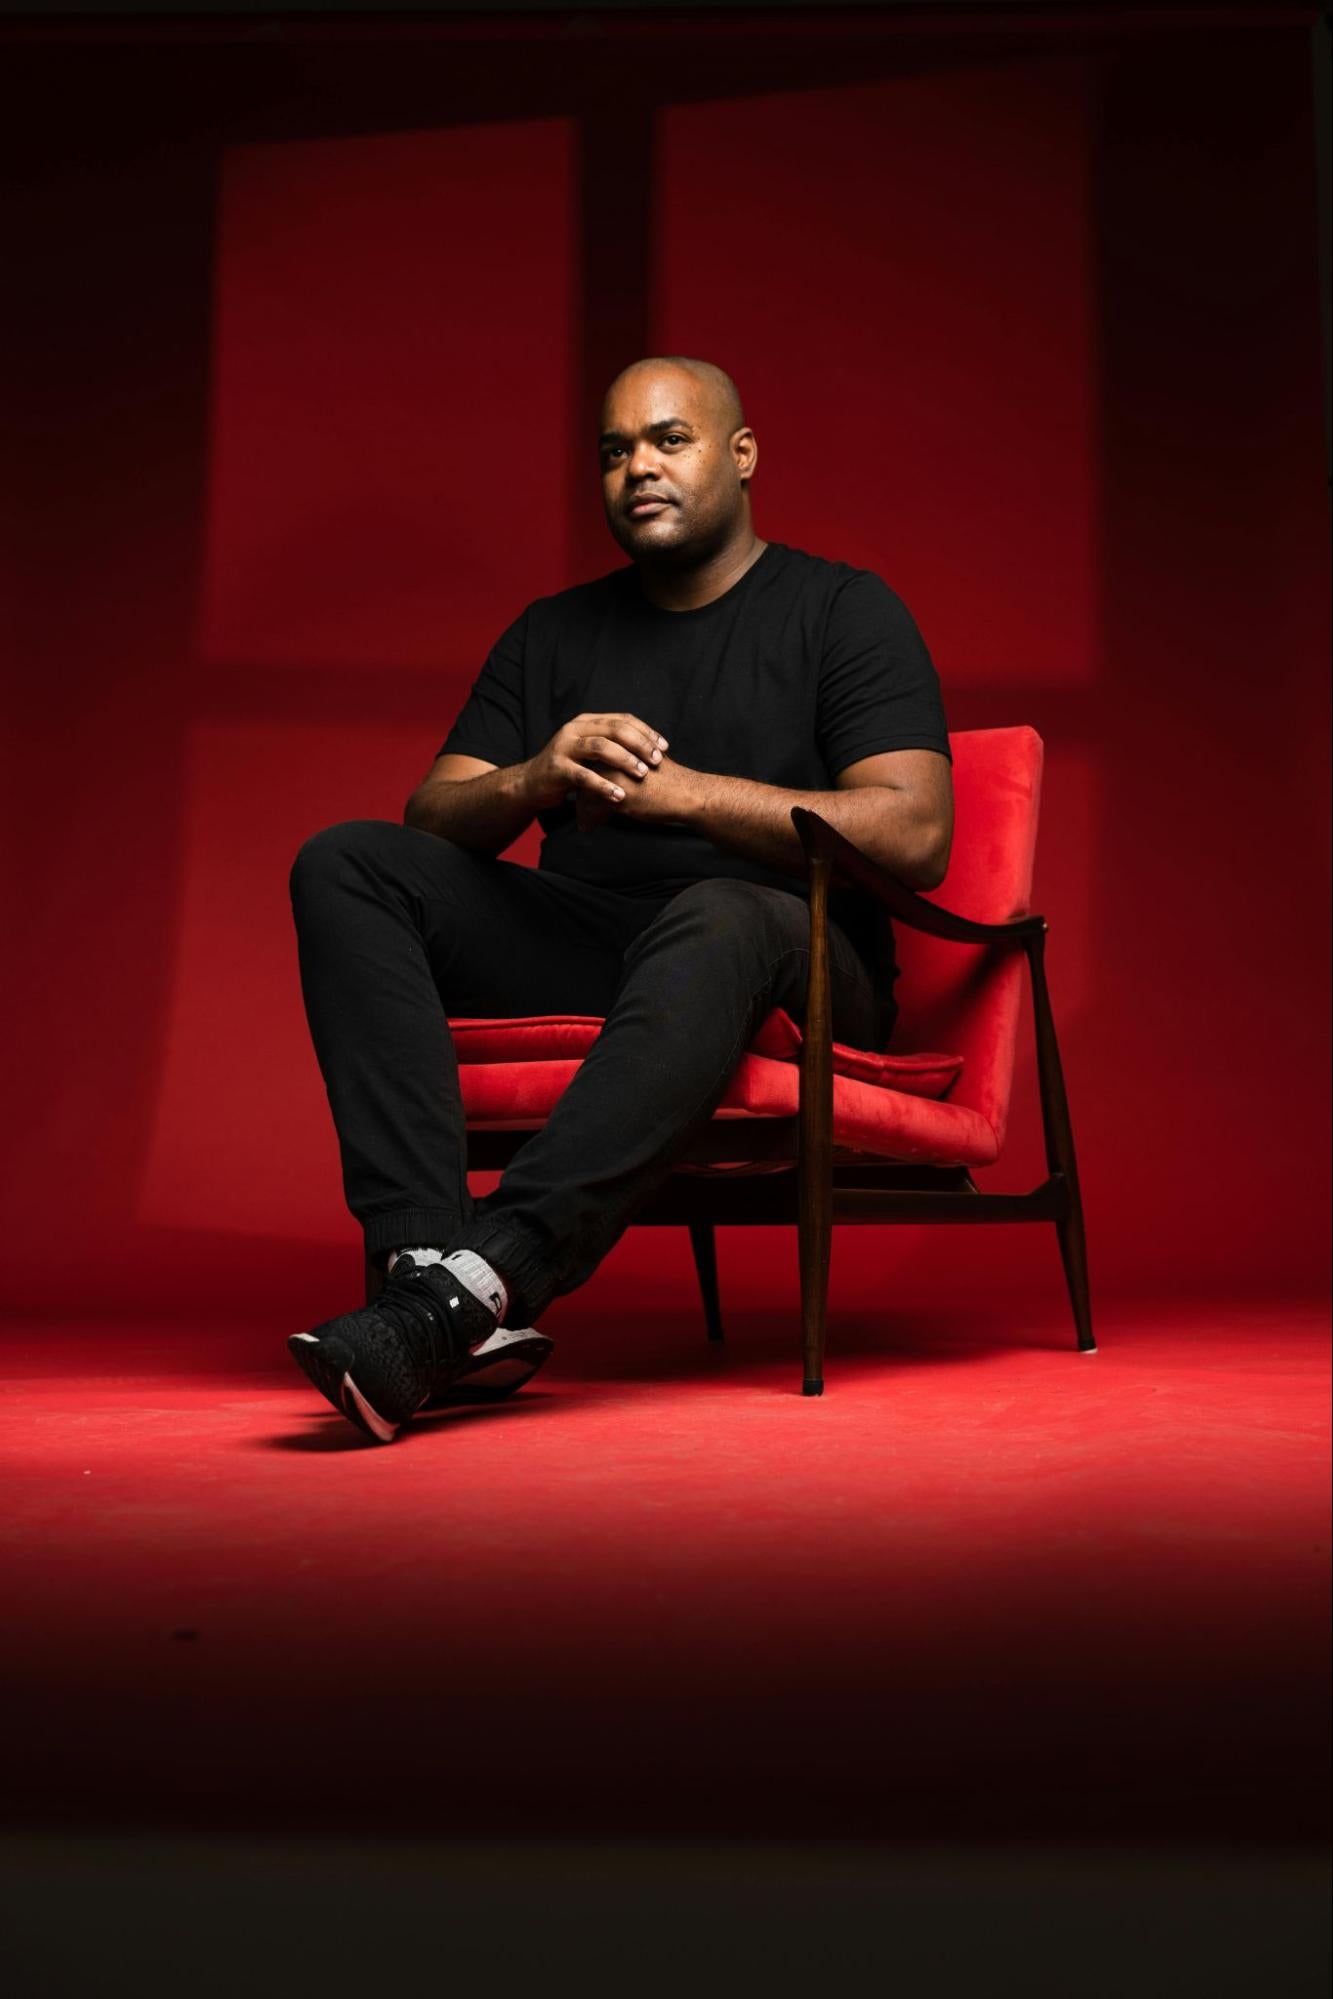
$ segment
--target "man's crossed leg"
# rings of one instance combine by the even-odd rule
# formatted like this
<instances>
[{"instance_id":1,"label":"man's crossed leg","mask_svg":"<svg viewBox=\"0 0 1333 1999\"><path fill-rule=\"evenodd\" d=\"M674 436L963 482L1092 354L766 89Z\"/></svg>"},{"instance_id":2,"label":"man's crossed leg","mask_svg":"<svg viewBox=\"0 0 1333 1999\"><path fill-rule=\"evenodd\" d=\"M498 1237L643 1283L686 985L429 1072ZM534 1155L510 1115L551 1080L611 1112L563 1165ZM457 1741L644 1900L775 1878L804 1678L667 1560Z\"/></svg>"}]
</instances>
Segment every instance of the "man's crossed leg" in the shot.
<instances>
[{"instance_id":1,"label":"man's crossed leg","mask_svg":"<svg viewBox=\"0 0 1333 1999\"><path fill-rule=\"evenodd\" d=\"M758 1024L775 1005L801 1019L806 985L809 911L801 895L720 876L665 896L628 895L469 851L439 837L387 821L346 821L307 840L290 876L307 1019L338 1132L347 1205L363 1228L367 1254L392 1265L377 1302L293 1338L293 1354L327 1397L372 1437L385 1441L422 1405L485 1384L488 1342L507 1324L520 1330L490 1350L512 1378L527 1378L550 1344L524 1323L586 1280L697 1131L709 1119ZM468 1189L466 1122L447 1019L581 1013L605 1016L605 1025L543 1127L516 1154L494 1192L475 1202ZM837 925L829 926L834 1032L840 1040L875 1047L882 1018L869 971ZM539 1344L520 1357L513 1339L528 1334Z\"/></svg>"}]
</instances>

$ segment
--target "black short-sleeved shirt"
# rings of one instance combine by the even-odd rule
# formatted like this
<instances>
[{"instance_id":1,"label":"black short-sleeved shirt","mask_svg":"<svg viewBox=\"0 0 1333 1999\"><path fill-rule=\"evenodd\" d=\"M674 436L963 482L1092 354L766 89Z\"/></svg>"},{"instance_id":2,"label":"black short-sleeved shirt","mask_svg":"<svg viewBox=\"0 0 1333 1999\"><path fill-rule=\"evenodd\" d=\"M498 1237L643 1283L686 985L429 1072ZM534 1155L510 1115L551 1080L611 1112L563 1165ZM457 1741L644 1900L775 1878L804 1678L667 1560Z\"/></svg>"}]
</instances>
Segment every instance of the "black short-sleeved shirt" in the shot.
<instances>
[{"instance_id":1,"label":"black short-sleeved shirt","mask_svg":"<svg viewBox=\"0 0 1333 1999\"><path fill-rule=\"evenodd\" d=\"M694 610L665 611L646 596L635 564L532 602L496 642L441 749L507 767L536 755L560 726L581 712L629 712L668 738L669 754L694 769L801 790L828 790L844 767L876 753L908 747L951 754L938 677L911 613L878 574L771 541L737 583L716 600ZM724 875L807 895L804 880L722 850L691 828L612 818L580 833L572 801L538 815L544 834L538 866L622 893L665 897L700 879ZM855 890L836 888L829 906L870 963L881 991L889 995L895 974L889 926Z\"/></svg>"}]
</instances>

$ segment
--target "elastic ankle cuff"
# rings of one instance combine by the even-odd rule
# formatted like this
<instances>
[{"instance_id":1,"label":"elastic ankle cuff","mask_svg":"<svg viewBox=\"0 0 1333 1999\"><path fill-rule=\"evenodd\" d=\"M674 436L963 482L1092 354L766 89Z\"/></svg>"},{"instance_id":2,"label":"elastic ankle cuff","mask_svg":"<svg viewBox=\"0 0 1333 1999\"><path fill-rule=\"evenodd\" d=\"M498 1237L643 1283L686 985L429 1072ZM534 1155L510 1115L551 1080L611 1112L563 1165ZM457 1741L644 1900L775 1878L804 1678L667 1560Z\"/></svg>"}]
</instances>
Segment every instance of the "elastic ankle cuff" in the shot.
<instances>
[{"instance_id":1,"label":"elastic ankle cuff","mask_svg":"<svg viewBox=\"0 0 1333 1999\"><path fill-rule=\"evenodd\" d=\"M460 1231L459 1217L442 1208L402 1209L372 1218L363 1223L365 1255L382 1267L390 1251L407 1246L439 1246L442 1250L449 1248Z\"/></svg>"},{"instance_id":2,"label":"elastic ankle cuff","mask_svg":"<svg viewBox=\"0 0 1333 1999\"><path fill-rule=\"evenodd\" d=\"M511 1326L521 1323L520 1312L531 1319L548 1305L553 1294L548 1268L548 1259L542 1256L513 1225L497 1217L493 1223L484 1218L459 1232L461 1239L450 1245L451 1249L470 1249L490 1263L502 1275L509 1293L506 1321Z\"/></svg>"}]
</instances>

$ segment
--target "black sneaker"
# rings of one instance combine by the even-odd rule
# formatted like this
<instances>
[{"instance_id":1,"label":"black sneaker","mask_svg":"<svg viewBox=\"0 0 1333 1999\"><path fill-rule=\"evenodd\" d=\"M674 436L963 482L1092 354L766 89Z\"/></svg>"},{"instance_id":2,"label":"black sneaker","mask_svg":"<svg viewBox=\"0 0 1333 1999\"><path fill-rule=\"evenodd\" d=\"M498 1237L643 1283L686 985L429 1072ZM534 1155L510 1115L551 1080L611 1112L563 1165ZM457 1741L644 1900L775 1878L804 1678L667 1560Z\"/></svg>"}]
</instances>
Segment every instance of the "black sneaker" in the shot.
<instances>
[{"instance_id":1,"label":"black sneaker","mask_svg":"<svg viewBox=\"0 0 1333 1999\"><path fill-rule=\"evenodd\" d=\"M406 1251L398 1256L375 1303L288 1338L289 1351L308 1378L330 1403L375 1441L387 1443L430 1397L441 1392L496 1331L494 1314L441 1263L420 1264Z\"/></svg>"},{"instance_id":2,"label":"black sneaker","mask_svg":"<svg viewBox=\"0 0 1333 1999\"><path fill-rule=\"evenodd\" d=\"M490 1336L474 1347L445 1384L432 1393L423 1406L430 1409L462 1403L499 1401L507 1398L531 1379L553 1351L554 1341L531 1326L518 1329L497 1327Z\"/></svg>"}]
</instances>

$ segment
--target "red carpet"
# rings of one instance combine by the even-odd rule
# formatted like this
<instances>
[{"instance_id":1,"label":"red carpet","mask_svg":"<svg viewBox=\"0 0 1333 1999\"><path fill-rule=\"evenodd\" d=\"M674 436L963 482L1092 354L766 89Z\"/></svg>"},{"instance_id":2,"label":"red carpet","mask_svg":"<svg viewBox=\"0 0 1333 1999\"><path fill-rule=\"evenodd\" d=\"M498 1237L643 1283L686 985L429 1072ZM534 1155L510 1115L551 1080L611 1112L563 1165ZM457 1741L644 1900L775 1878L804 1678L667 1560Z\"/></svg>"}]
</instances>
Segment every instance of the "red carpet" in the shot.
<instances>
[{"instance_id":1,"label":"red carpet","mask_svg":"<svg viewBox=\"0 0 1333 1999\"><path fill-rule=\"evenodd\" d=\"M421 1419L395 1447L374 1449L313 1396L281 1349L291 1325L16 1325L7 1334L5 1592L11 1714L25 1717L7 1790L17 1821L551 1835L612 1832L738 1836L1307 1838L1323 1825L1327 1727L1327 1354L1322 1313L1311 1305L1102 1309L1098 1355L1077 1356L1056 1294L1019 1331L1004 1298L983 1310L836 1303L826 1397L800 1398L792 1314L733 1310L725 1354L707 1348L682 1275L631 1324L623 1269L552 1310L558 1353L540 1381L507 1409Z\"/></svg>"}]
</instances>

